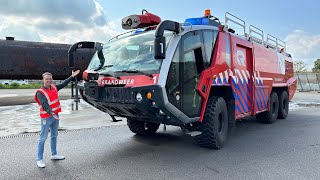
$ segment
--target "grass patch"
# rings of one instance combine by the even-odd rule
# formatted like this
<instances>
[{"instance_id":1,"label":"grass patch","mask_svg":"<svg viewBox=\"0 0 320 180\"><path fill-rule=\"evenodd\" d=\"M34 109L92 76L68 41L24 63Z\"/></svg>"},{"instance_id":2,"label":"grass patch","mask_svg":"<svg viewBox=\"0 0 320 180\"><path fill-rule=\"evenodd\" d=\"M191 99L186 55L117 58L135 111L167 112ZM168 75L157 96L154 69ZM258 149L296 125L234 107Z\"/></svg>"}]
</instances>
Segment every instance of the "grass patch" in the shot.
<instances>
[{"instance_id":1,"label":"grass patch","mask_svg":"<svg viewBox=\"0 0 320 180\"><path fill-rule=\"evenodd\" d=\"M41 88L43 84L36 83L21 85L18 83L14 82L8 85L4 84L2 84L0 82L0 89L37 89ZM70 83L64 88L71 88L71 84Z\"/></svg>"},{"instance_id":2,"label":"grass patch","mask_svg":"<svg viewBox=\"0 0 320 180\"><path fill-rule=\"evenodd\" d=\"M8 85L4 84L2 84L0 82L0 89L38 89L43 85L41 84L31 84L21 85L18 83L14 82Z\"/></svg>"}]
</instances>

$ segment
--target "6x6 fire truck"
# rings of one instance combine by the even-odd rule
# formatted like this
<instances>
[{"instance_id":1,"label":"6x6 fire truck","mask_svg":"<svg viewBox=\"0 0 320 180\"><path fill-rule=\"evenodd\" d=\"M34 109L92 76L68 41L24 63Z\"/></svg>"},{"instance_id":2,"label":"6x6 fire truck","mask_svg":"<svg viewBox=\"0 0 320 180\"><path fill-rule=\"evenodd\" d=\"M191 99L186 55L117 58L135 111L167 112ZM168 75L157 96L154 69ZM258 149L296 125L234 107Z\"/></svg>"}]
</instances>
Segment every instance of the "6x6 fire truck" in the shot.
<instances>
[{"instance_id":1,"label":"6x6 fire truck","mask_svg":"<svg viewBox=\"0 0 320 180\"><path fill-rule=\"evenodd\" d=\"M76 42L68 51L69 66L72 68L74 64L73 55L78 48L96 48L97 50L83 76L84 81L79 87L81 97L87 102L96 108L114 117L127 117L127 124L132 132L141 135L149 135L155 133L161 124L179 126L188 134L194 136L195 142L203 147L219 149L223 146L227 138L228 130L236 121L249 116L256 116L257 120L267 123L272 123L279 119L287 118L288 111L288 103L295 93L297 80L293 77L293 64L291 55L285 52L285 43L268 34L265 40L263 31L253 26L249 26L249 31L247 35L244 21L226 12L224 26L220 23L219 19L211 15L210 10L206 10L204 17L186 19L185 23L180 23L168 20L161 21L159 17L144 10L141 15L132 15L122 19L122 27L131 31L115 37L105 44L94 42ZM243 28L243 35L235 34L234 30L229 28L232 23Z\"/></svg>"}]
</instances>

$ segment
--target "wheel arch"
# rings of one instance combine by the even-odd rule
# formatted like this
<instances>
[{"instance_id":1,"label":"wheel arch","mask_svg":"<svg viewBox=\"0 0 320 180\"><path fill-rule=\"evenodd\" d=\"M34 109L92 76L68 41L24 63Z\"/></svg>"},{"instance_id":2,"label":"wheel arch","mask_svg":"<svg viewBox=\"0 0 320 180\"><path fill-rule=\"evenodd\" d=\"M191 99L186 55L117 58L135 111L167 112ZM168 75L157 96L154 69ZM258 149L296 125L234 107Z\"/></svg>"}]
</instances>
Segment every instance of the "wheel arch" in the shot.
<instances>
[{"instance_id":1,"label":"wheel arch","mask_svg":"<svg viewBox=\"0 0 320 180\"><path fill-rule=\"evenodd\" d=\"M235 124L235 100L232 88L231 86L211 86L210 90L209 97L214 96L222 97L225 100L228 112L228 119L229 127L233 127Z\"/></svg>"},{"instance_id":2,"label":"wheel arch","mask_svg":"<svg viewBox=\"0 0 320 180\"><path fill-rule=\"evenodd\" d=\"M283 91L286 91L288 94L289 96L289 91L287 86L283 86L285 87L274 87L272 88L272 92L276 92L278 95L279 100L280 100L280 96Z\"/></svg>"}]
</instances>

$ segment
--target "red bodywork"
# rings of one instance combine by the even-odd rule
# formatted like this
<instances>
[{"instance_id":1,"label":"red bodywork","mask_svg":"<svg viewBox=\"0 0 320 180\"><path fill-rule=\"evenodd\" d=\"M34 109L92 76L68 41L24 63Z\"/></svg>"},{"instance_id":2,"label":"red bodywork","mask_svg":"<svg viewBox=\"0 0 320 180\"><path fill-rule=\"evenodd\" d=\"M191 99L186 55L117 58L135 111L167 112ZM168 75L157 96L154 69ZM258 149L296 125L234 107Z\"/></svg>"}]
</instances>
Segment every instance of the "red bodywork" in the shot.
<instances>
[{"instance_id":1,"label":"red bodywork","mask_svg":"<svg viewBox=\"0 0 320 180\"><path fill-rule=\"evenodd\" d=\"M293 66L292 59L285 53L279 53L274 49L266 47L260 44L253 43L245 39L223 31L220 29L217 39L211 67L203 71L201 75L197 90L203 99L200 117L200 123L202 120L205 112L207 101L209 97L211 88L205 88L205 92L201 91L202 87L223 86L232 88L232 90L235 100L235 119L239 119L248 116L250 116L263 111L269 110L269 100L270 94L273 88L285 88L288 92L289 96L289 100L291 100L296 90L297 80L293 76ZM227 59L231 59L229 65L227 63Z\"/></svg>"},{"instance_id":2,"label":"red bodywork","mask_svg":"<svg viewBox=\"0 0 320 180\"><path fill-rule=\"evenodd\" d=\"M254 115L261 112L269 110L269 98L273 88L281 88L287 90L290 101L296 91L297 81L293 74L293 63L290 55L284 52L278 52L274 48L269 48L261 44L254 43L246 39L224 31L219 27L219 31L213 52L212 63L210 67L202 71L199 82L196 89L202 98L202 103L199 121L201 122L204 116L208 99L212 88L217 86L222 87L226 87L231 89L235 100L235 120ZM137 87L141 86L156 85L158 82L159 74L153 74L153 78L143 75L138 75L122 76L118 79L114 77L107 77L99 76L97 82L99 87L110 86ZM84 80L88 80L88 74L92 71L86 70L83 75Z\"/></svg>"},{"instance_id":3,"label":"red bodywork","mask_svg":"<svg viewBox=\"0 0 320 180\"><path fill-rule=\"evenodd\" d=\"M98 86L102 87L107 86L115 86L122 85L125 87L132 87L153 85L157 84L159 76L159 74L153 74L153 76L152 78L145 75L138 74L140 75L122 76L120 76L119 79L118 79L114 77L106 76L108 77L99 76L99 79L97 80ZM88 80L88 73L96 73L95 71L87 70L83 73L83 79Z\"/></svg>"}]
</instances>

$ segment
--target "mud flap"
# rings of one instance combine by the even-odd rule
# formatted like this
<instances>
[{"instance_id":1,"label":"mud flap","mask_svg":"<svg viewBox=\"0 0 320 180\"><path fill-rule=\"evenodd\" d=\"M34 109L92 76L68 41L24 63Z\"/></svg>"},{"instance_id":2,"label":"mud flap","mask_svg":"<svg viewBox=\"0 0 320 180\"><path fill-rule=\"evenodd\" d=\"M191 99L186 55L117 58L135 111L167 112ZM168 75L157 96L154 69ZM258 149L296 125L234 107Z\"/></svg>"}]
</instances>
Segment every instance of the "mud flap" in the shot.
<instances>
[{"instance_id":1,"label":"mud flap","mask_svg":"<svg viewBox=\"0 0 320 180\"><path fill-rule=\"evenodd\" d=\"M289 102L293 97L297 88L297 78L293 77L291 77L286 83L288 87L289 98Z\"/></svg>"}]
</instances>

